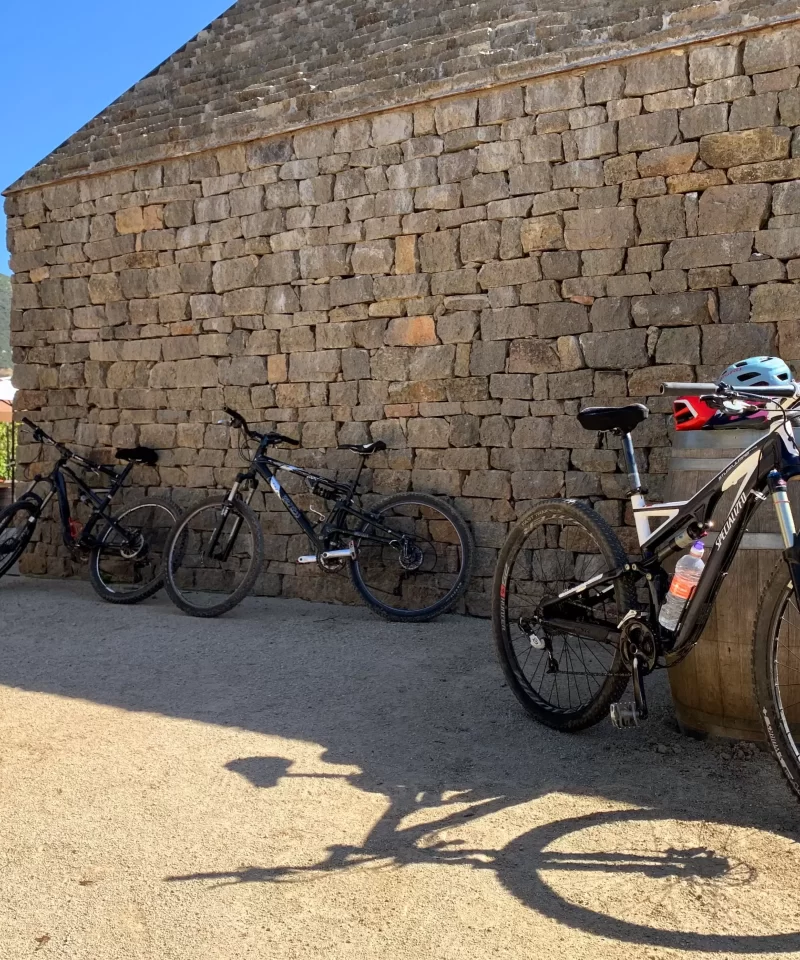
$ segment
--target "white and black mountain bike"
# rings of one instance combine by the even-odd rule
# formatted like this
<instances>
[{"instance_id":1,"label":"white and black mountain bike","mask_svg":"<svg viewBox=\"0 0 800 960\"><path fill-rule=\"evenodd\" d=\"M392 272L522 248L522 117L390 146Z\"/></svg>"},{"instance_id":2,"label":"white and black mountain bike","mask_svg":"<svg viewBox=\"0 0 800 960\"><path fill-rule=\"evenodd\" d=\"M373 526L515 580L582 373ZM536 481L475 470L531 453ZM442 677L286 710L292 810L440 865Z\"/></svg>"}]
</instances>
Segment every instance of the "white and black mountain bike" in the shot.
<instances>
[{"instance_id":1,"label":"white and black mountain bike","mask_svg":"<svg viewBox=\"0 0 800 960\"><path fill-rule=\"evenodd\" d=\"M500 553L493 586L493 627L498 656L511 689L534 719L564 732L585 729L609 714L617 726L635 725L648 716L643 679L656 668L673 666L688 654L699 639L746 528L760 502L772 498L784 545L782 556L762 596L756 622L752 661L755 695L766 736L794 791L800 796L800 544L787 494L787 481L800 476L800 455L791 426L800 418L800 384L791 382L779 385L733 388L725 384L666 383L661 393L698 397L721 411L763 411L764 433L688 501L646 505L630 432L649 415L646 405L587 408L577 415L584 429L619 435L631 485L631 501L641 555L629 557L609 524L587 504L569 498L540 502L514 527ZM669 585L662 563L711 531L711 514L726 491L735 491L728 515L716 534L704 571L673 632L662 628L657 619ZM631 679L635 701L619 702Z\"/></svg>"}]
</instances>

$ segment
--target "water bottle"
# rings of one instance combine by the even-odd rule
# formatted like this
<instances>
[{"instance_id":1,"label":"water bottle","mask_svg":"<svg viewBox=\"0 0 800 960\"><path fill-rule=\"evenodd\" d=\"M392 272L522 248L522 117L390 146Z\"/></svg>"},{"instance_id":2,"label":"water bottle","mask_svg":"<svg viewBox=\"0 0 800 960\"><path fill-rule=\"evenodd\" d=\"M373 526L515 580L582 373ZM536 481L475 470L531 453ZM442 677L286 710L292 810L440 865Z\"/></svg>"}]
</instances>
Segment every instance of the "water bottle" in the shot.
<instances>
[{"instance_id":1,"label":"water bottle","mask_svg":"<svg viewBox=\"0 0 800 960\"><path fill-rule=\"evenodd\" d=\"M661 609L659 619L661 626L670 631L674 631L687 604L693 594L702 574L705 565L702 558L704 553L704 544L700 541L695 541L689 553L680 559L676 566L675 571L666 600Z\"/></svg>"}]
</instances>

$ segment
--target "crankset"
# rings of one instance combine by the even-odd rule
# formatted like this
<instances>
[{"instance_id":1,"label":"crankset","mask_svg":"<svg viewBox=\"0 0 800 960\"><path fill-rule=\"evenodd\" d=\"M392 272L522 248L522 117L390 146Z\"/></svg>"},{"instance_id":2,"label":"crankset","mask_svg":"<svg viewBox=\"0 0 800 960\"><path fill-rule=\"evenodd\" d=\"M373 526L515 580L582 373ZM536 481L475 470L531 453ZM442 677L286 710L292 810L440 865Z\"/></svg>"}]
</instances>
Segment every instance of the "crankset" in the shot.
<instances>
[{"instance_id":1,"label":"crankset","mask_svg":"<svg viewBox=\"0 0 800 960\"><path fill-rule=\"evenodd\" d=\"M611 704L610 717L614 726L618 728L637 726L648 717L648 709L644 685L644 676L651 672L655 666L657 654L655 637L649 625L642 620L640 611L631 610L620 623L620 649L622 660L631 673L634 696L634 702L619 702Z\"/></svg>"}]
</instances>

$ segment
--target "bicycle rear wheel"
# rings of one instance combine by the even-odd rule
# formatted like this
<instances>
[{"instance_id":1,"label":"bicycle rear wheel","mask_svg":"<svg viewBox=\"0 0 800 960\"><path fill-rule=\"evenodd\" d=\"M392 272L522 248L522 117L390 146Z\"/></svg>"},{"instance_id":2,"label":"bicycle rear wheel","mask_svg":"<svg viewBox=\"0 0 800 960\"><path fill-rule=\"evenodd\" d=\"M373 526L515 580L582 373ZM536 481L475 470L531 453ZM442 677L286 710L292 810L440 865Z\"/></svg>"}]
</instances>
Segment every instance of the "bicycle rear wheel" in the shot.
<instances>
[{"instance_id":1,"label":"bicycle rear wheel","mask_svg":"<svg viewBox=\"0 0 800 960\"><path fill-rule=\"evenodd\" d=\"M181 514L176 505L167 499L153 497L130 506L112 517L121 529L108 525L98 544L91 552L89 562L89 575L92 586L101 598L107 602L118 604L134 604L152 596L163 587L163 563L165 548L170 532Z\"/></svg>"},{"instance_id":2,"label":"bicycle rear wheel","mask_svg":"<svg viewBox=\"0 0 800 960\"><path fill-rule=\"evenodd\" d=\"M461 516L445 501L427 494L397 494L380 502L369 513L374 519L352 535L357 555L350 563L351 576L358 592L377 614L388 620L412 622L426 622L452 609L467 588L473 563L474 545L470 531Z\"/></svg>"},{"instance_id":3,"label":"bicycle rear wheel","mask_svg":"<svg viewBox=\"0 0 800 960\"><path fill-rule=\"evenodd\" d=\"M33 536L40 511L39 504L30 498L22 498L0 512L0 577L7 573L16 562L24 551Z\"/></svg>"},{"instance_id":4,"label":"bicycle rear wheel","mask_svg":"<svg viewBox=\"0 0 800 960\"><path fill-rule=\"evenodd\" d=\"M170 598L182 610L192 616L208 618L218 616L232 609L250 593L262 568L264 556L263 534L257 516L242 500L229 501L227 497L212 497L195 506L175 525L166 546L165 585Z\"/></svg>"},{"instance_id":5,"label":"bicycle rear wheel","mask_svg":"<svg viewBox=\"0 0 800 960\"><path fill-rule=\"evenodd\" d=\"M753 676L756 700L765 735L795 795L800 799L800 606L785 561L780 562L763 594L756 620L753 647Z\"/></svg>"},{"instance_id":6,"label":"bicycle rear wheel","mask_svg":"<svg viewBox=\"0 0 800 960\"><path fill-rule=\"evenodd\" d=\"M512 692L535 720L561 731L576 731L594 724L607 716L610 704L620 699L630 675L623 665L619 643L596 637L606 629L612 631L635 602L635 590L629 578L621 577L596 589L589 588L572 597L568 620L582 620L602 629L572 633L548 619L544 604L593 577L612 571L626 562L626 555L614 532L593 509L575 500L542 501L522 518L506 540L499 557L494 580L492 608L494 637L498 658Z\"/></svg>"}]
</instances>

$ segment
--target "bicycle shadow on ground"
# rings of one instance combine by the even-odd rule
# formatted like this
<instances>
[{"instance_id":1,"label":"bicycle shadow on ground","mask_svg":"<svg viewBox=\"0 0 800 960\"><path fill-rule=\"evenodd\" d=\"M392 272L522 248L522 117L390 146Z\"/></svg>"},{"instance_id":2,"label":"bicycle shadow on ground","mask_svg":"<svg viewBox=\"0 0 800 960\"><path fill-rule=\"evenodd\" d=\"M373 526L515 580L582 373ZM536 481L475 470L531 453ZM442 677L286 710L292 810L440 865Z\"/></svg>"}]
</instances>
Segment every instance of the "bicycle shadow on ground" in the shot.
<instances>
[{"instance_id":1,"label":"bicycle shadow on ground","mask_svg":"<svg viewBox=\"0 0 800 960\"><path fill-rule=\"evenodd\" d=\"M357 847L331 843L320 863L211 864L189 876L166 876L166 883L202 883L210 896L220 883L308 882L338 870L397 869L423 864L493 871L505 889L521 903L570 927L623 942L723 954L800 952L796 807L771 757L759 754L745 763L721 759L721 747L687 740L676 733L663 681L651 685L653 719L641 729L619 733L606 724L570 737L537 726L517 707L493 658L489 624L452 617L432 625L386 625L362 610L285 601L248 601L231 616L211 623L184 618L163 601L131 609L100 606L86 587L25 581L0 583L0 609L4 615L0 684L322 745L324 763L358 769L358 773L307 774L293 771L291 758L278 756L232 757L226 773L266 792L294 777L336 777L359 791L384 797L389 805ZM487 841L492 817L515 817L523 824L512 841L497 846ZM762 914L773 877L783 902ZM759 892L758 909L741 916L751 895Z\"/></svg>"}]
</instances>

